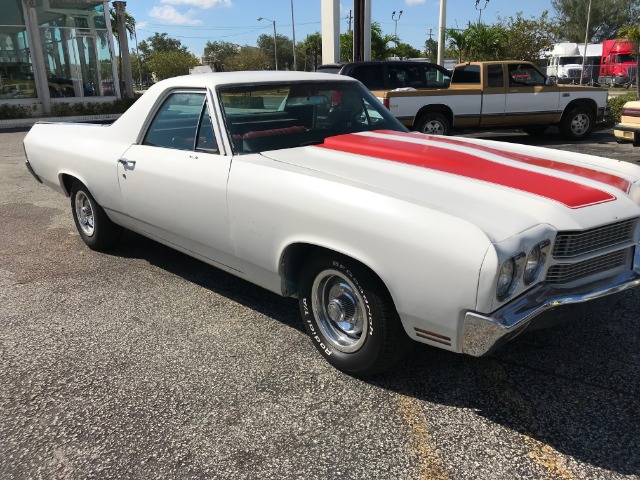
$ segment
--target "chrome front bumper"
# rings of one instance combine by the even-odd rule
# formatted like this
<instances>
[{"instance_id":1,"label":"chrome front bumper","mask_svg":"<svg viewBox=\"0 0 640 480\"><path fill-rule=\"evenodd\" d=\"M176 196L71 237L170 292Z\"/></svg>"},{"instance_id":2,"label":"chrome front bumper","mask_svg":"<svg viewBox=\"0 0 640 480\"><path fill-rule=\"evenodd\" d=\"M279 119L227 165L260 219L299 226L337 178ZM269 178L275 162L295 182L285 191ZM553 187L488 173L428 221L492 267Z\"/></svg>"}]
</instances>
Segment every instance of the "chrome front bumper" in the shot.
<instances>
[{"instance_id":1,"label":"chrome front bumper","mask_svg":"<svg viewBox=\"0 0 640 480\"><path fill-rule=\"evenodd\" d=\"M474 356L482 356L490 353L500 346L524 331L528 327L533 327L542 319L541 314L549 310L560 306L581 303L618 293L640 285L640 247L636 247L633 270L628 270L614 277L576 288L570 289L542 284L536 287L493 313L486 315L474 312L467 312L463 319L462 352Z\"/></svg>"}]
</instances>

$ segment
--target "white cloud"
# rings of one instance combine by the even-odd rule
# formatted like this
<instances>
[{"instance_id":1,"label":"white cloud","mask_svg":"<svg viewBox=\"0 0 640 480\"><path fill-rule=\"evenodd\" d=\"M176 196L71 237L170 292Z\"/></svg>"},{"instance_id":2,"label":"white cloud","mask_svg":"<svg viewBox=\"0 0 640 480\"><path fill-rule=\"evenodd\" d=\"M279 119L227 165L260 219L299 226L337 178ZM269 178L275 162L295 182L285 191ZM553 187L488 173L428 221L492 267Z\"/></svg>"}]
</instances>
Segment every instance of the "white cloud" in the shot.
<instances>
[{"instance_id":1,"label":"white cloud","mask_svg":"<svg viewBox=\"0 0 640 480\"><path fill-rule=\"evenodd\" d=\"M153 7L149 13L149 16L164 23L178 25L198 25L202 24L202 21L197 19L193 19L188 15L184 15L180 13L171 6L161 6L159 7Z\"/></svg>"},{"instance_id":2,"label":"white cloud","mask_svg":"<svg viewBox=\"0 0 640 480\"><path fill-rule=\"evenodd\" d=\"M161 0L161 3L171 5L187 5L199 8L205 9L209 9L217 6L226 7L230 7L232 4L231 0Z\"/></svg>"},{"instance_id":3,"label":"white cloud","mask_svg":"<svg viewBox=\"0 0 640 480\"><path fill-rule=\"evenodd\" d=\"M426 0L406 0L406 4L409 6L413 6L426 3Z\"/></svg>"},{"instance_id":4,"label":"white cloud","mask_svg":"<svg viewBox=\"0 0 640 480\"><path fill-rule=\"evenodd\" d=\"M138 21L140 22L136 22L135 27L138 29L144 29L148 24L148 22L142 21Z\"/></svg>"}]
</instances>

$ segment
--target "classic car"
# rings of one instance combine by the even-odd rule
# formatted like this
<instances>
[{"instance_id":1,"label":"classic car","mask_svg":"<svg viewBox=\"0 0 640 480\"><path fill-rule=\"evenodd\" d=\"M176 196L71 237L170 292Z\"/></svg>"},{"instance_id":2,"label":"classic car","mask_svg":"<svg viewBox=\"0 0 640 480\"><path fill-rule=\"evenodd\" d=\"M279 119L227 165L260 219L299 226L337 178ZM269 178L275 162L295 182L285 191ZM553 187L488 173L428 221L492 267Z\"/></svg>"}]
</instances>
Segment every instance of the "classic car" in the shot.
<instances>
[{"instance_id":1,"label":"classic car","mask_svg":"<svg viewBox=\"0 0 640 480\"><path fill-rule=\"evenodd\" d=\"M625 103L621 113L621 119L620 123L614 126L614 134L618 143L632 142L634 146L640 146L640 100Z\"/></svg>"},{"instance_id":2,"label":"classic car","mask_svg":"<svg viewBox=\"0 0 640 480\"><path fill-rule=\"evenodd\" d=\"M455 352L483 356L530 327L564 320L562 305L590 300L640 285L640 167L631 163L560 151L497 142L409 133L358 81L345 76L298 72L233 72L178 77L157 83L112 125L37 123L25 138L26 165L36 179L70 198L71 210L80 236L89 248L99 250L115 247L125 227L284 296L298 297L303 322L312 343L332 365L354 376L372 375L392 366L416 341Z\"/></svg>"}]
</instances>

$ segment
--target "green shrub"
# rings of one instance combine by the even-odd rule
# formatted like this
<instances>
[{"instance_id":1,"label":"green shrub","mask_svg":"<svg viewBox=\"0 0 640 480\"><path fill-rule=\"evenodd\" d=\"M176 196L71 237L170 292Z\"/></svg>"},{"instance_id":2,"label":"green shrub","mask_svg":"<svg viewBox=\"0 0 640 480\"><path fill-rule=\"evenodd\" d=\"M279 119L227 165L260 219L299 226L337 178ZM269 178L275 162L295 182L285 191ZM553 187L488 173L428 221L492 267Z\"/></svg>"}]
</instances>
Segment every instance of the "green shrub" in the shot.
<instances>
[{"instance_id":1,"label":"green shrub","mask_svg":"<svg viewBox=\"0 0 640 480\"><path fill-rule=\"evenodd\" d=\"M11 119L16 119L27 118L31 117L31 107L28 105L20 105L0 104L0 120Z\"/></svg>"},{"instance_id":2,"label":"green shrub","mask_svg":"<svg viewBox=\"0 0 640 480\"><path fill-rule=\"evenodd\" d=\"M118 99L112 102L100 102L78 103L56 103L52 105L52 116L71 116L94 115L103 115L124 113L137 99L122 98L124 99Z\"/></svg>"},{"instance_id":3,"label":"green shrub","mask_svg":"<svg viewBox=\"0 0 640 480\"><path fill-rule=\"evenodd\" d=\"M609 97L608 102L610 109L609 113L605 118L605 125L611 127L620 122L621 112L626 102L636 100L636 94L632 92L633 93L628 93L614 97Z\"/></svg>"}]
</instances>

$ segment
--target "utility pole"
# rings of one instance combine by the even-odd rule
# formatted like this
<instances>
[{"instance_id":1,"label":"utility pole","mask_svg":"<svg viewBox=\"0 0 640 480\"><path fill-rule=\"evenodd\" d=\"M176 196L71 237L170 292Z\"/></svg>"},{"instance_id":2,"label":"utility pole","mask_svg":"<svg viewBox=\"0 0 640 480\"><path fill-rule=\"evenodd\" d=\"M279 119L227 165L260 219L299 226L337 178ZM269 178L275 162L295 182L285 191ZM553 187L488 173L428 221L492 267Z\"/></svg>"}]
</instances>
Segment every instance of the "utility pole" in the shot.
<instances>
[{"instance_id":1,"label":"utility pole","mask_svg":"<svg viewBox=\"0 0 640 480\"><path fill-rule=\"evenodd\" d=\"M396 13L396 11L393 11L392 14L392 19L395 23L394 35L394 39L396 47L396 49L398 45L397 28L397 24L403 12L404 11L400 10L399 13L397 20L395 17Z\"/></svg>"},{"instance_id":2,"label":"utility pole","mask_svg":"<svg viewBox=\"0 0 640 480\"><path fill-rule=\"evenodd\" d=\"M293 67L294 71L298 71L297 70L296 45L295 34L294 9L293 0L291 0L291 5L292 27L292 31L293 53Z\"/></svg>"},{"instance_id":3,"label":"utility pole","mask_svg":"<svg viewBox=\"0 0 640 480\"><path fill-rule=\"evenodd\" d=\"M475 2L475 6L476 10L479 10L478 26L481 22L481 19L482 11L487 8L487 6L489 2L489 0L485 0L485 3L483 7L479 7L479 4L481 0L476 0Z\"/></svg>"},{"instance_id":4,"label":"utility pole","mask_svg":"<svg viewBox=\"0 0 640 480\"><path fill-rule=\"evenodd\" d=\"M589 26L590 20L591 4L591 0L589 0L587 20L587 23L585 35L585 39L583 57L581 73L580 78L580 85L582 85L582 81L584 76L585 69L585 65L587 53L588 40Z\"/></svg>"},{"instance_id":5,"label":"utility pole","mask_svg":"<svg viewBox=\"0 0 640 480\"><path fill-rule=\"evenodd\" d=\"M348 21L348 32L351 32L352 30L352 22L353 18L352 14L352 10L349 10L349 13L347 17L346 18Z\"/></svg>"},{"instance_id":6,"label":"utility pole","mask_svg":"<svg viewBox=\"0 0 640 480\"><path fill-rule=\"evenodd\" d=\"M439 23L438 50L437 63L442 66L444 66L444 53L445 45L444 47L445 40L446 18L446 0L440 0L440 10Z\"/></svg>"}]
</instances>

